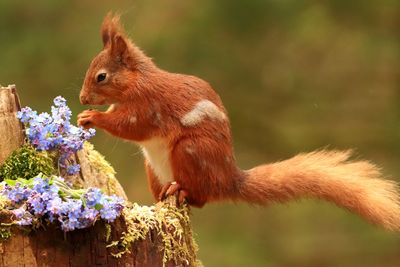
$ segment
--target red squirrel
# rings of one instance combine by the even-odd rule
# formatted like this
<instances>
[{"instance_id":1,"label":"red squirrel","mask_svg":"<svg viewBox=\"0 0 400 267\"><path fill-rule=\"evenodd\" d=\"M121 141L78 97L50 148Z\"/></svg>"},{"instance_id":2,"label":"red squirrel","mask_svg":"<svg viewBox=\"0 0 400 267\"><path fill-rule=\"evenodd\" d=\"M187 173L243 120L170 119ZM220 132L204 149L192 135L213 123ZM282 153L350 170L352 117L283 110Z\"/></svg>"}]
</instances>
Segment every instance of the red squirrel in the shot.
<instances>
[{"instance_id":1,"label":"red squirrel","mask_svg":"<svg viewBox=\"0 0 400 267\"><path fill-rule=\"evenodd\" d=\"M258 166L248 170L242 170L237 166L233 152L229 119L219 96L207 82L195 76L171 73L157 67L125 34L118 16L109 13L104 19L101 29L101 34L104 47L91 63L86 75L80 95L80 102L84 105L111 105L107 111L86 110L78 115L78 124L85 127L98 127L117 137L132 141L141 147L145 158L145 166L151 192L158 201L169 195L177 194L180 203L184 201L193 206L200 207L209 202L224 200L243 201L263 205L273 202L283 202L305 197L327 200L360 215L370 222L392 230L400 230L400 205L396 182L383 179L379 169L374 165L366 161L350 161L351 151L327 151L323 150L301 154L280 162Z\"/></svg>"}]
</instances>

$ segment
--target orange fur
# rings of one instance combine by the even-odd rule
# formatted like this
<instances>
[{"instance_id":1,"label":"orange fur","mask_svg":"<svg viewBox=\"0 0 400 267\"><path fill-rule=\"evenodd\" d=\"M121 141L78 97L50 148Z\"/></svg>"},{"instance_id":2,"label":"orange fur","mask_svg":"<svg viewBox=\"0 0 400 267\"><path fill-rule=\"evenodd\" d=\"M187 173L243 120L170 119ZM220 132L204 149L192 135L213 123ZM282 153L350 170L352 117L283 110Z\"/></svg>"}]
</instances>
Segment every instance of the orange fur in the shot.
<instances>
[{"instance_id":1,"label":"orange fur","mask_svg":"<svg viewBox=\"0 0 400 267\"><path fill-rule=\"evenodd\" d=\"M239 190L240 198L253 203L266 204L273 202L283 202L303 197L323 199L330 201L341 207L345 208L360 215L372 223L381 225L390 230L400 230L400 201L395 182L383 179L379 169L374 165L366 161L349 161L350 151L317 151L306 154L300 154L290 159L276 163L259 166L246 171Z\"/></svg>"},{"instance_id":2,"label":"orange fur","mask_svg":"<svg viewBox=\"0 0 400 267\"><path fill-rule=\"evenodd\" d=\"M93 60L87 72L80 96L82 104L100 105L105 104L113 105L105 112L87 110L78 115L78 123L86 127L98 127L118 137L133 141L142 146L147 157L146 169L151 191L157 199L171 173L173 178L185 192L188 203L199 208L208 202L222 200L243 200L251 203L266 204L270 202L281 202L304 197L310 197L328 200L359 214L371 222L382 225L388 229L400 229L400 207L395 183L381 178L379 170L373 165L364 161L349 161L350 152L324 151L301 154L285 161L256 167L247 171L240 170L236 164L232 147L232 140L229 121L224 107L219 97L208 83L194 76L170 73L160 69L138 48L126 36L122 29L118 17L109 14L104 21L101 30L104 48ZM97 80L99 72L108 77L103 81Z\"/></svg>"},{"instance_id":3,"label":"orange fur","mask_svg":"<svg viewBox=\"0 0 400 267\"><path fill-rule=\"evenodd\" d=\"M154 173L151 167L147 161L145 159L145 169L147 176L149 184L149 188L153 195L155 199L157 199L162 189L162 186L158 180L157 176Z\"/></svg>"}]
</instances>

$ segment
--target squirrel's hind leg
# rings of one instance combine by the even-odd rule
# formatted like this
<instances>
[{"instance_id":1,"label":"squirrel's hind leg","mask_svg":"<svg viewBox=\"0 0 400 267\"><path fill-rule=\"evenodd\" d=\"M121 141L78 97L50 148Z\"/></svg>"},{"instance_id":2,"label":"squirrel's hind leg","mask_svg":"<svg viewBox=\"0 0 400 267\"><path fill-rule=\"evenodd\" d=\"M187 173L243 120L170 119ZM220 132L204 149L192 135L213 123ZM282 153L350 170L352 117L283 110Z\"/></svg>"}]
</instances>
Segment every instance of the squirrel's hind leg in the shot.
<instances>
[{"instance_id":1,"label":"squirrel's hind leg","mask_svg":"<svg viewBox=\"0 0 400 267\"><path fill-rule=\"evenodd\" d=\"M147 160L145 160L145 168L149 185L149 188L153 195L156 201L160 201L159 197L163 187L162 186L158 178L153 171Z\"/></svg>"}]
</instances>

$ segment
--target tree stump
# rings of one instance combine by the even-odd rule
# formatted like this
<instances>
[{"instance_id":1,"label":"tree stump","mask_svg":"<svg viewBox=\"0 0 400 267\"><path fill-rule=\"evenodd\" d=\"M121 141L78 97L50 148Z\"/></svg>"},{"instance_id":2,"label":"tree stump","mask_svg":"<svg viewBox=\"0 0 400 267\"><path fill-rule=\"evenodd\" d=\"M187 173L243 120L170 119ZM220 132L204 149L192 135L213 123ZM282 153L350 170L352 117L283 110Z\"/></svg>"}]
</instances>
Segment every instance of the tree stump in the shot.
<instances>
[{"instance_id":1,"label":"tree stump","mask_svg":"<svg viewBox=\"0 0 400 267\"><path fill-rule=\"evenodd\" d=\"M0 210L1 230L10 230L11 237L0 242L0 267L27 266L25 267L46 266L68 267L105 266L155 267L160 266L198 266L202 264L196 260L196 246L192 237L192 233L188 216L188 208L177 208L175 199L171 198L165 203L160 203L152 207L141 207L136 204L132 204L133 208L125 210L124 214L113 223L109 225L101 221L96 222L94 226L89 228L65 233L53 225L30 231L13 225L7 226L12 220L11 212L6 210ZM123 189L114 176L114 170L90 144L86 144L83 150L77 153L75 159L81 166L81 174L67 178L83 187L96 187L101 188L108 194L116 194L127 199ZM0 165L10 154L14 150L21 146L24 141L23 127L14 114L20 109L19 99L17 95L15 86L0 87ZM116 242L127 233L135 237L133 241ZM117 258L113 256L124 249L128 252ZM149 222L149 226L142 223Z\"/></svg>"},{"instance_id":2,"label":"tree stump","mask_svg":"<svg viewBox=\"0 0 400 267\"><path fill-rule=\"evenodd\" d=\"M22 145L24 140L24 136L22 130L23 129L22 125L16 117L15 114L20 108L19 99L17 95L15 85L10 85L7 87L0 87L0 165L7 158L9 154L17 148Z\"/></svg>"}]
</instances>

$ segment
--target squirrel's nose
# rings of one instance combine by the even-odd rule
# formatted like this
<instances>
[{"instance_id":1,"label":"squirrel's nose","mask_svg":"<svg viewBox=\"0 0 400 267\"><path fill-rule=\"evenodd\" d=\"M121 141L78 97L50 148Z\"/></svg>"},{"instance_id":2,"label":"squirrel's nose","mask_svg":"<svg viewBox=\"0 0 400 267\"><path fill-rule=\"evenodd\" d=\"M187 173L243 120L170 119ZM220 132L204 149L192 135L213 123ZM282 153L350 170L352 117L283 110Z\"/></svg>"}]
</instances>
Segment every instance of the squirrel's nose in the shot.
<instances>
[{"instance_id":1,"label":"squirrel's nose","mask_svg":"<svg viewBox=\"0 0 400 267\"><path fill-rule=\"evenodd\" d=\"M80 97L80 101L82 105L87 105L88 104L88 100L87 96L81 95Z\"/></svg>"}]
</instances>

